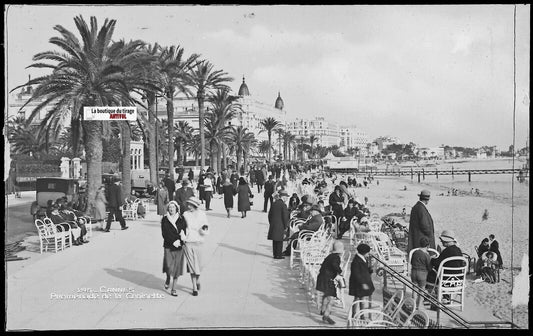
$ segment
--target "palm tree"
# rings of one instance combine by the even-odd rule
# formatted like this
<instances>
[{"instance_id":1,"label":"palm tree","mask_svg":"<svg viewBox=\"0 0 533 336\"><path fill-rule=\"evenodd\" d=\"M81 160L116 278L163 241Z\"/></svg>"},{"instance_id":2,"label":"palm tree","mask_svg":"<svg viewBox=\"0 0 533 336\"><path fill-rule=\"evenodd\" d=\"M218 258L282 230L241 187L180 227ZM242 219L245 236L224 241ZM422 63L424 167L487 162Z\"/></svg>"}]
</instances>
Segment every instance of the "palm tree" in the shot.
<instances>
[{"instance_id":1,"label":"palm tree","mask_svg":"<svg viewBox=\"0 0 533 336\"><path fill-rule=\"evenodd\" d=\"M207 59L197 63L190 73L191 84L196 90L196 97L198 102L199 114L199 120L201 160L201 168L205 167L205 138L204 121L205 117L204 104L208 91L212 89L223 88L230 89L223 83L234 80L230 77L227 77L227 73L222 70L213 70L214 66Z\"/></svg>"},{"instance_id":2,"label":"palm tree","mask_svg":"<svg viewBox=\"0 0 533 336\"><path fill-rule=\"evenodd\" d=\"M269 154L272 148L269 141L267 140L262 140L258 145L258 149L259 153L264 154Z\"/></svg>"},{"instance_id":3,"label":"palm tree","mask_svg":"<svg viewBox=\"0 0 533 336\"><path fill-rule=\"evenodd\" d=\"M283 137L284 147L284 154L286 157L287 155L290 162L291 160L291 148L294 144L296 139L295 135L289 132L285 132Z\"/></svg>"},{"instance_id":4,"label":"palm tree","mask_svg":"<svg viewBox=\"0 0 533 336\"><path fill-rule=\"evenodd\" d=\"M263 129L267 131L268 141L268 148L269 146L268 155L268 161L270 164L271 158L271 150L272 144L271 140L272 132L280 126L280 122L275 119L275 118L271 117L267 117L260 122L260 124L263 128Z\"/></svg>"},{"instance_id":5,"label":"palm tree","mask_svg":"<svg viewBox=\"0 0 533 336\"><path fill-rule=\"evenodd\" d=\"M251 146L253 146L255 139L254 134L252 133L246 128L242 126L238 126L233 128L232 127L231 141L235 147L237 162L236 166L237 172L240 168L243 157L246 158L246 152L250 150Z\"/></svg>"},{"instance_id":6,"label":"palm tree","mask_svg":"<svg viewBox=\"0 0 533 336\"><path fill-rule=\"evenodd\" d=\"M309 142L311 146L311 157L314 158L313 151L313 144L320 139L315 135L313 133L309 138Z\"/></svg>"},{"instance_id":7,"label":"palm tree","mask_svg":"<svg viewBox=\"0 0 533 336\"><path fill-rule=\"evenodd\" d=\"M193 54L184 60L184 49L179 46L170 46L172 47L161 48L158 68L161 73L161 84L164 94L165 101L166 99L168 127L167 133L171 136L174 134L173 129L174 124L173 120L174 112L174 99L177 92L183 93L187 96L191 96L190 85L190 81L189 72L194 62L198 59L199 55ZM174 145L173 141L168 141L169 169L170 178L174 181L174 161L173 157L174 149Z\"/></svg>"},{"instance_id":8,"label":"palm tree","mask_svg":"<svg viewBox=\"0 0 533 336\"><path fill-rule=\"evenodd\" d=\"M280 128L275 129L276 134L277 132L278 138L278 145L279 151L278 151L281 155L282 151L282 141L285 131L283 128L279 127ZM285 156L283 154L283 159L286 160ZM284 154L285 154L284 150L283 153Z\"/></svg>"},{"instance_id":9,"label":"palm tree","mask_svg":"<svg viewBox=\"0 0 533 336\"><path fill-rule=\"evenodd\" d=\"M231 128L228 124L232 119L236 117L238 113L242 112L242 106L238 102L239 97L230 95L228 90L224 89L218 89L216 92L208 97L208 101L211 105L211 110L208 117L211 130L208 128L213 136L214 142L213 144L217 147L216 150L217 159L215 164L214 158L212 158L211 166L218 172L222 167L221 162L222 162L221 153L226 158L225 148L229 142L230 136ZM214 154L215 148L211 146L212 150L212 154Z\"/></svg>"},{"instance_id":10,"label":"palm tree","mask_svg":"<svg viewBox=\"0 0 533 336\"><path fill-rule=\"evenodd\" d=\"M175 130L174 134L175 142L175 146L178 153L178 164L185 165L186 161L186 155L185 144L189 142L192 137L193 131L193 127L186 121L178 121L175 125Z\"/></svg>"},{"instance_id":11,"label":"palm tree","mask_svg":"<svg viewBox=\"0 0 533 336\"><path fill-rule=\"evenodd\" d=\"M60 33L61 37L52 37L49 42L61 48L63 52L49 51L36 54L33 58L34 62L30 67L52 69L51 74L32 79L22 86L37 85L31 97L21 108L38 99L43 99L33 110L28 120L32 120L45 106L50 107L41 125L47 134L52 133L70 116L74 148L76 152L78 145L78 139L82 137L86 155L88 175L87 190L89 203L93 202L98 188L101 184L102 137L104 125L101 121L84 120L83 110L87 106L102 106L127 105L132 102L130 92L136 84L127 71L140 55L141 41L129 42L127 49L122 42L111 42L116 20L105 20L99 30L96 17L90 17L90 28L81 16L76 16L74 21L81 37L81 44L76 35L58 24L53 28ZM58 62L56 64L42 63L42 61Z\"/></svg>"}]
</instances>

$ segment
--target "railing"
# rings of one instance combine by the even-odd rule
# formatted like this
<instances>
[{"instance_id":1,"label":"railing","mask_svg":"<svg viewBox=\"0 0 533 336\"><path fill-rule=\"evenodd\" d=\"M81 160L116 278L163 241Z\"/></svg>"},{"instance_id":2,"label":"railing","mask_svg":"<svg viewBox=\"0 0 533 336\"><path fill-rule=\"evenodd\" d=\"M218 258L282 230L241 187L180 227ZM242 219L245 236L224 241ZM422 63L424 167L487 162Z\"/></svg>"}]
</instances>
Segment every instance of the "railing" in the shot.
<instances>
[{"instance_id":1,"label":"railing","mask_svg":"<svg viewBox=\"0 0 533 336\"><path fill-rule=\"evenodd\" d=\"M387 288L387 273L394 279L400 282L406 288L410 288L415 293L419 295L426 300L433 306L437 307L437 316L436 327L440 327L440 313L442 312L451 318L457 324L467 329L474 328L497 328L497 326L506 326L516 330L520 328L512 322L508 321L467 321L455 311L444 305L426 291L415 284L409 279L388 266L385 262L372 255L370 256L380 265L377 269L376 274L384 277L384 282L383 286L384 292Z\"/></svg>"}]
</instances>

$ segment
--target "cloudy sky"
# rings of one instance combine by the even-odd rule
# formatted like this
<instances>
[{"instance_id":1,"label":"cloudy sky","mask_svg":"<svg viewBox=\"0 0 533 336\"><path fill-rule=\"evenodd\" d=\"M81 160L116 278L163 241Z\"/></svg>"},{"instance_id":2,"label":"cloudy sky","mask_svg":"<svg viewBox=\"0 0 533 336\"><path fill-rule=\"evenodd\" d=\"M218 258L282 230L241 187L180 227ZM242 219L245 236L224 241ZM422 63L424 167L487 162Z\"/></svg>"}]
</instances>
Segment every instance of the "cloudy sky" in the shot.
<instances>
[{"instance_id":1,"label":"cloudy sky","mask_svg":"<svg viewBox=\"0 0 533 336\"><path fill-rule=\"evenodd\" d=\"M529 122L530 5L517 5L516 36L513 32L514 5L436 6L152 6L48 6L18 5L6 7L5 33L7 84L8 89L24 83L29 75L36 76L39 72L26 69L35 53L55 49L47 40L57 34L52 28L58 24L76 33L73 17L80 14L88 21L90 16L97 16L100 25L105 18L116 19L115 39L138 39L163 45L182 45L187 54L198 53L235 78L231 86L237 92L244 75L252 95L259 100L274 104L279 90L289 117L310 117L321 116L344 125L355 125L367 132L371 139L381 135L397 136L403 143L412 141L422 146L447 145L473 147L492 144L506 150L513 141L513 125L517 148L525 147ZM513 122L513 69L514 49L516 53L516 113Z\"/></svg>"}]
</instances>

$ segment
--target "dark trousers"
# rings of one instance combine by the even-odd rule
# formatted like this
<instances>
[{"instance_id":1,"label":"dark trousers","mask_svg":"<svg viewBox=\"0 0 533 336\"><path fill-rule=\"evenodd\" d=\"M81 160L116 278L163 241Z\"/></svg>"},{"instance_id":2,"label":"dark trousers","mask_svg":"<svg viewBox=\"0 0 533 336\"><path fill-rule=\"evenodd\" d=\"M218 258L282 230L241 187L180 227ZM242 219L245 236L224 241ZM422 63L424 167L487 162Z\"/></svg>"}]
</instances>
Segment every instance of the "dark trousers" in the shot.
<instances>
[{"instance_id":1,"label":"dark trousers","mask_svg":"<svg viewBox=\"0 0 533 336\"><path fill-rule=\"evenodd\" d=\"M272 195L264 195L264 209L265 213L268 209L267 210L269 200L270 200L270 204L272 207L273 197Z\"/></svg>"},{"instance_id":2,"label":"dark trousers","mask_svg":"<svg viewBox=\"0 0 533 336\"><path fill-rule=\"evenodd\" d=\"M283 241L273 241L273 256L276 257L281 257L282 255L282 253Z\"/></svg>"},{"instance_id":3,"label":"dark trousers","mask_svg":"<svg viewBox=\"0 0 533 336\"><path fill-rule=\"evenodd\" d=\"M262 190L263 184L261 184L257 183L257 188L259 194Z\"/></svg>"},{"instance_id":4,"label":"dark trousers","mask_svg":"<svg viewBox=\"0 0 533 336\"><path fill-rule=\"evenodd\" d=\"M113 215L115 216L115 220L119 221L120 224L123 229L126 225L124 218L122 216L121 209L119 208L115 208L111 207L110 209L109 207L109 214L108 216L105 230L109 230L110 228L113 217Z\"/></svg>"},{"instance_id":5,"label":"dark trousers","mask_svg":"<svg viewBox=\"0 0 533 336\"><path fill-rule=\"evenodd\" d=\"M205 191L205 203L206 209L210 209L210 205L212 197L212 191Z\"/></svg>"}]
</instances>

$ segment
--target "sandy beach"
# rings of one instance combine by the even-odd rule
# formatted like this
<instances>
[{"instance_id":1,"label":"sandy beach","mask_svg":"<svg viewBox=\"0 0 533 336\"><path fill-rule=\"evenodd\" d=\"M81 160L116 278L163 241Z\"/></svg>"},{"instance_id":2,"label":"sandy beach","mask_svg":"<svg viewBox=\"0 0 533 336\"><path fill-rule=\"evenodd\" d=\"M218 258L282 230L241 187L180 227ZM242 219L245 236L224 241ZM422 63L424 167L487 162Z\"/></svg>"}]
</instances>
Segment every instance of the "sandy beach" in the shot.
<instances>
[{"instance_id":1,"label":"sandy beach","mask_svg":"<svg viewBox=\"0 0 533 336\"><path fill-rule=\"evenodd\" d=\"M368 205L371 211L383 216L393 213L401 213L404 206L407 214L418 199L417 195L423 189L429 189L432 195L428 208L434 221L436 236L444 229L453 229L458 237L458 245L464 252L477 257L474 247L479 245L482 239L493 233L500 245L504 267L501 273L501 281L495 285L484 282L474 283L474 275L468 280L466 293L477 301L490 308L495 316L513 322L522 328L528 328L528 308L525 304L512 309L511 302L514 277L519 274L522 257L529 254L529 189L527 185L515 183L512 187L508 176L501 181L490 181L480 175L471 183L463 178L443 179L427 178L419 184L416 178L412 180L408 177L376 177L373 183L367 188L357 188L356 193L360 198L368 197ZM447 191L452 188L459 189L458 196L447 196ZM480 189L480 196L470 195L471 188ZM489 215L487 220L482 220L482 214L487 208Z\"/></svg>"}]
</instances>

